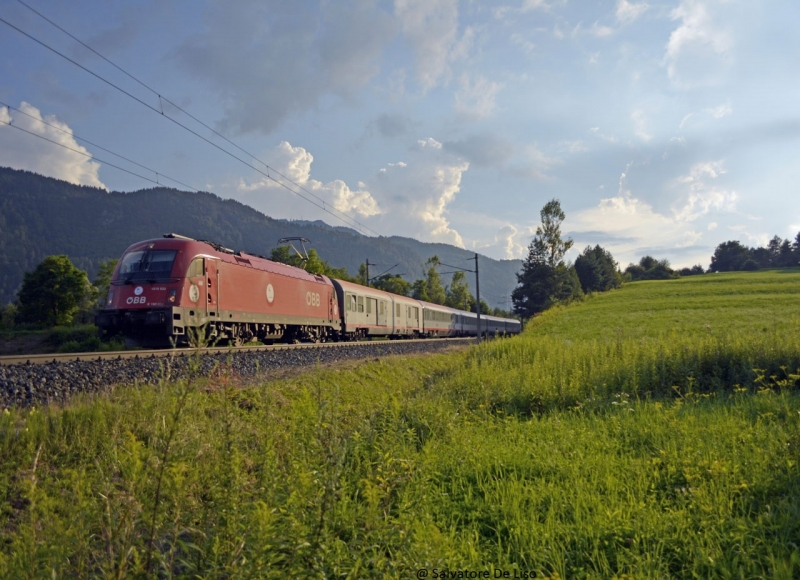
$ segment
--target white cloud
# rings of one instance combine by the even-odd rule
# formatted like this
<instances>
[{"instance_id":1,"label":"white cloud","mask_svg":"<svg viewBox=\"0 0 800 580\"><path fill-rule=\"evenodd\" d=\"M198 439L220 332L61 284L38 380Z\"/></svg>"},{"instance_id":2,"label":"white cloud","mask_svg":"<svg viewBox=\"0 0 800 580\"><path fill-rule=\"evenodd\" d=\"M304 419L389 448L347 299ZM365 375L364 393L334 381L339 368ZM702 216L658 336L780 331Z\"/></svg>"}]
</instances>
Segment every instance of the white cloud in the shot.
<instances>
[{"instance_id":1,"label":"white cloud","mask_svg":"<svg viewBox=\"0 0 800 580\"><path fill-rule=\"evenodd\" d=\"M378 171L374 178L366 180L370 191L387 211L376 219L382 230L390 233L413 236L424 241L442 242L464 247L461 234L450 226L448 215L448 207L455 199L460 189L462 177L469 167L468 162L442 149L442 144L432 138L417 141L417 146L410 151L411 156L403 167L390 164Z\"/></svg>"},{"instance_id":2,"label":"white cloud","mask_svg":"<svg viewBox=\"0 0 800 580\"><path fill-rule=\"evenodd\" d=\"M719 119L732 114L733 110L730 104L726 102L715 107L709 108L705 110L715 119Z\"/></svg>"},{"instance_id":3,"label":"white cloud","mask_svg":"<svg viewBox=\"0 0 800 580\"><path fill-rule=\"evenodd\" d=\"M270 165L337 210L357 217L359 222L384 235L409 235L424 241L448 243L463 247L464 243L460 234L449 225L448 208L459 192L463 174L470 164L458 156L444 150L441 143L433 138L429 137L417 141L411 149L407 160L388 163L352 188L339 179L324 183L311 178L313 156L302 147L283 142L265 155ZM241 199L265 211L268 215L308 219L322 219L332 224L332 216L294 196L269 179L261 178L251 183L240 182L237 188ZM299 191L308 198L307 192Z\"/></svg>"},{"instance_id":4,"label":"white cloud","mask_svg":"<svg viewBox=\"0 0 800 580\"><path fill-rule=\"evenodd\" d=\"M458 38L458 0L395 0L395 15L399 22L404 35L416 53L417 80L425 92L443 81L448 80L450 60L464 56L467 52L474 32L469 28L460 42Z\"/></svg>"},{"instance_id":5,"label":"white cloud","mask_svg":"<svg viewBox=\"0 0 800 580\"><path fill-rule=\"evenodd\" d=\"M624 24L629 24L637 19L650 7L646 2L638 3L632 3L625 0L617 0L616 17L618 21Z\"/></svg>"},{"instance_id":6,"label":"white cloud","mask_svg":"<svg viewBox=\"0 0 800 580\"><path fill-rule=\"evenodd\" d=\"M721 0L684 0L671 12L671 18L680 22L679 26L672 32L668 41L663 62L667 67L669 78L678 85L688 86L714 82L717 71L723 63L722 58L726 56L732 46L732 40L729 33L720 29L718 24L709 12L709 8L726 3Z\"/></svg>"},{"instance_id":7,"label":"white cloud","mask_svg":"<svg viewBox=\"0 0 800 580\"><path fill-rule=\"evenodd\" d=\"M458 114L472 119L479 120L490 116L494 110L496 105L495 101L498 91L502 88L501 84L488 80L482 76L477 76L472 81L466 73L460 77L460 88L455 94L455 109Z\"/></svg>"},{"instance_id":8,"label":"white cloud","mask_svg":"<svg viewBox=\"0 0 800 580\"><path fill-rule=\"evenodd\" d=\"M615 136L607 135L601 132L599 127L593 127L589 129L591 133L604 140L611 143L615 143L618 141Z\"/></svg>"},{"instance_id":9,"label":"white cloud","mask_svg":"<svg viewBox=\"0 0 800 580\"><path fill-rule=\"evenodd\" d=\"M535 51L536 45L525 37L518 33L513 33L510 38L513 44L518 46L527 54L531 54Z\"/></svg>"},{"instance_id":10,"label":"white cloud","mask_svg":"<svg viewBox=\"0 0 800 580\"><path fill-rule=\"evenodd\" d=\"M679 188L685 189L679 202L680 206L674 209L676 219L687 222L696 220L714 210L719 211L733 211L738 198L736 191L728 191L709 183L709 180L714 180L727 172L722 161L697 163L691 167L689 174L680 177L676 180Z\"/></svg>"},{"instance_id":11,"label":"white cloud","mask_svg":"<svg viewBox=\"0 0 800 580\"><path fill-rule=\"evenodd\" d=\"M601 199L598 206L580 211L573 217L568 216L567 223L577 244L584 244L598 234L602 235L604 239L603 246L610 250L617 260L621 263L628 261L637 261L642 247L670 249L685 248L696 243L702 235L673 217L658 213L651 205L632 195L626 184L626 173L621 173L618 193L615 197Z\"/></svg>"},{"instance_id":12,"label":"white cloud","mask_svg":"<svg viewBox=\"0 0 800 580\"><path fill-rule=\"evenodd\" d=\"M636 110L631 113L631 118L634 124L634 131L637 137L646 142L652 139L652 136L646 130L647 121L646 121L643 110Z\"/></svg>"},{"instance_id":13,"label":"white cloud","mask_svg":"<svg viewBox=\"0 0 800 580\"><path fill-rule=\"evenodd\" d=\"M295 185L270 172L275 179L307 198L310 192L319 199L312 198L315 203L329 205L339 212L347 214L354 213L365 218L381 214L381 209L376 201L360 182L357 190L350 189L344 181L336 179L326 184L310 178L313 155L302 147L295 147L284 141L267 153L266 157L270 166L290 180L307 191L302 191ZM248 193L269 191L274 199L278 196L294 196L276 181L263 177L249 184L242 179L237 187L240 192ZM300 203L296 199L288 198L288 203ZM285 197L279 202L282 207L287 201ZM313 212L309 204L306 211ZM255 201L248 198L250 202Z\"/></svg>"},{"instance_id":14,"label":"white cloud","mask_svg":"<svg viewBox=\"0 0 800 580\"><path fill-rule=\"evenodd\" d=\"M627 176L631 167L630 163L621 175L617 196L601 199L597 206L580 211L567 218L567 223L577 244L600 242L603 246L608 248L621 263L638 261L643 253L662 254L678 253L686 263L707 260L707 250L697 245L703 239L703 230L697 227L697 219L714 211L733 211L737 197L735 192L726 191L708 182L726 174L722 161L695 164L687 174L674 180L672 186L680 197L671 213L664 214L657 211L647 202L632 194L627 185ZM709 232L717 229L717 223L713 221L706 225L705 230Z\"/></svg>"},{"instance_id":15,"label":"white cloud","mask_svg":"<svg viewBox=\"0 0 800 580\"><path fill-rule=\"evenodd\" d=\"M4 107L0 109L0 121L10 122L24 130L64 146L58 146L5 125L0 125L0 165L35 172L79 185L86 185L106 189L99 177L100 163L91 160L88 150L77 143L69 126L52 115L43 117L40 110L26 102L22 102L19 108L25 114L13 113ZM44 120L54 127L47 126L40 121ZM68 146L73 152L63 148Z\"/></svg>"},{"instance_id":16,"label":"white cloud","mask_svg":"<svg viewBox=\"0 0 800 580\"><path fill-rule=\"evenodd\" d=\"M604 25L600 25L599 23L595 22L589 30L589 33L596 37L601 38L612 36L615 32L614 28Z\"/></svg>"},{"instance_id":17,"label":"white cloud","mask_svg":"<svg viewBox=\"0 0 800 580\"><path fill-rule=\"evenodd\" d=\"M564 140L559 143L559 147L564 150L572 154L577 153L588 151L588 147L582 140L579 139L575 140Z\"/></svg>"},{"instance_id":18,"label":"white cloud","mask_svg":"<svg viewBox=\"0 0 800 580\"><path fill-rule=\"evenodd\" d=\"M491 243L485 244L476 244L476 249L487 255L504 259L518 259L527 255L527 246L520 242L524 242L526 237L532 233L530 228L526 228L521 231L512 224L506 224L496 232Z\"/></svg>"}]
</instances>

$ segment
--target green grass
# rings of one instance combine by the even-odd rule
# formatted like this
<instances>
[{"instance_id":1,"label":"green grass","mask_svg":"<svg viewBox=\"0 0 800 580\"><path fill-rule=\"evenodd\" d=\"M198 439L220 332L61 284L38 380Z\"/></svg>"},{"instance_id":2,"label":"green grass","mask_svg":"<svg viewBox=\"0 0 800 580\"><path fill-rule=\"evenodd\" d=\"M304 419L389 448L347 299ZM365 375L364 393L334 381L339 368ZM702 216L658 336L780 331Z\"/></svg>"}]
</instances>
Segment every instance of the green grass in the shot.
<instances>
[{"instance_id":1,"label":"green grass","mask_svg":"<svg viewBox=\"0 0 800 580\"><path fill-rule=\"evenodd\" d=\"M76 399L65 408L8 410L0 419L0 578L160 576L195 578L385 578L411 578L419 568L442 570L514 570L552 577L682 577L791 578L800 576L800 324L800 272L759 272L637 283L540 316L519 338L491 342L461 353L365 361L245 389L222 367L215 376Z\"/></svg>"}]
</instances>

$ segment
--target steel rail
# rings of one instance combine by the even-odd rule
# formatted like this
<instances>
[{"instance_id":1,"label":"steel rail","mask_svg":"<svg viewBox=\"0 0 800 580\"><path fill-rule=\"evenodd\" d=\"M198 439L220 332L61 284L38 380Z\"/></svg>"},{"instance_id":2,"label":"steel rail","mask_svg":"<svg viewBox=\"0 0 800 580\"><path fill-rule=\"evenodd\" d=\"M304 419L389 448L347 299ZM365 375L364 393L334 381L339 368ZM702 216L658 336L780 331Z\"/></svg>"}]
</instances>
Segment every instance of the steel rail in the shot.
<instances>
[{"instance_id":1,"label":"steel rail","mask_svg":"<svg viewBox=\"0 0 800 580\"><path fill-rule=\"evenodd\" d=\"M232 347L232 346L204 348L186 348L100 352L32 354L27 354L0 356L0 366L23 365L36 365L82 361L92 361L157 358L172 356L190 356L196 354L206 355L233 352L251 352L274 351L315 348L342 348L397 343L401 344L416 343L436 343L446 341L474 341L475 337L448 337L433 339L382 340L345 342L282 344Z\"/></svg>"}]
</instances>

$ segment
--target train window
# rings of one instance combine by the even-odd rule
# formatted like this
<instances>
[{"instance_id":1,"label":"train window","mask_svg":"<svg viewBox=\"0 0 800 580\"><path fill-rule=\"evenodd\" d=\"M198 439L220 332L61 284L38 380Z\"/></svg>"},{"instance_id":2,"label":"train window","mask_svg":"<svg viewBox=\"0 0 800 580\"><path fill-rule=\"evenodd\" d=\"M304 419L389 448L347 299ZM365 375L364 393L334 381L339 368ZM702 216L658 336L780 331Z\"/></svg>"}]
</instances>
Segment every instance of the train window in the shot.
<instances>
[{"instance_id":1,"label":"train window","mask_svg":"<svg viewBox=\"0 0 800 580\"><path fill-rule=\"evenodd\" d=\"M358 312L363 312L364 310L363 297L361 296L359 296L357 300L358 306Z\"/></svg>"},{"instance_id":2,"label":"train window","mask_svg":"<svg viewBox=\"0 0 800 580\"><path fill-rule=\"evenodd\" d=\"M119 275L127 281L135 279L147 279L170 276L175 258L177 254L177 250L149 250L145 251L137 251L126 254L122 259L122 263L119 269Z\"/></svg>"},{"instance_id":3,"label":"train window","mask_svg":"<svg viewBox=\"0 0 800 580\"><path fill-rule=\"evenodd\" d=\"M420 319L419 318L419 312L418 308L414 307L413 310L413 314L414 314L413 318L416 320Z\"/></svg>"},{"instance_id":4,"label":"train window","mask_svg":"<svg viewBox=\"0 0 800 580\"><path fill-rule=\"evenodd\" d=\"M345 305L346 311L351 311L351 300L352 296L346 293L345 298Z\"/></svg>"},{"instance_id":5,"label":"train window","mask_svg":"<svg viewBox=\"0 0 800 580\"><path fill-rule=\"evenodd\" d=\"M371 314L372 312L371 305L372 307L372 300L368 299L367 300L367 314Z\"/></svg>"},{"instance_id":6,"label":"train window","mask_svg":"<svg viewBox=\"0 0 800 580\"><path fill-rule=\"evenodd\" d=\"M401 316L401 306L402 305L398 304L396 306L396 316L399 317Z\"/></svg>"},{"instance_id":7,"label":"train window","mask_svg":"<svg viewBox=\"0 0 800 580\"><path fill-rule=\"evenodd\" d=\"M205 272L204 263L204 258L195 258L190 265L187 273L187 277L194 277L203 276Z\"/></svg>"}]
</instances>

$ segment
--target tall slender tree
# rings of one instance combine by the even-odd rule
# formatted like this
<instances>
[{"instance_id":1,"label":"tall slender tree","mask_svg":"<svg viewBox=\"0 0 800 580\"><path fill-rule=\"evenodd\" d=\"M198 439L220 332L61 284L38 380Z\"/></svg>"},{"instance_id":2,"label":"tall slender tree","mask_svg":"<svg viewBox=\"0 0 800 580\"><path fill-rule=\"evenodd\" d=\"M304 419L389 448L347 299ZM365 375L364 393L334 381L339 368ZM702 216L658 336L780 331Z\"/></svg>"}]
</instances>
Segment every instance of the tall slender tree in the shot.
<instances>
[{"instance_id":1,"label":"tall slender tree","mask_svg":"<svg viewBox=\"0 0 800 580\"><path fill-rule=\"evenodd\" d=\"M541 222L528 249L528 256L523 263L522 271L517 274L518 285L512 293L515 312L524 317L529 317L541 312L557 302L578 297L581 293L580 283L573 267L565 264L563 258L574 242L570 239L564 239L561 234L561 225L566 216L558 200L554 199L546 203L540 212Z\"/></svg>"}]
</instances>

